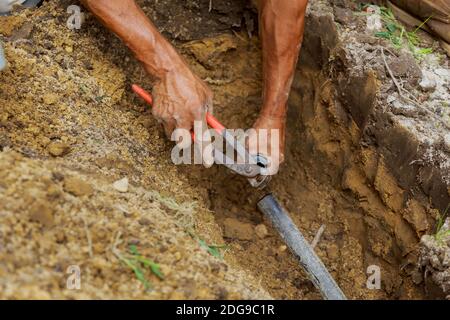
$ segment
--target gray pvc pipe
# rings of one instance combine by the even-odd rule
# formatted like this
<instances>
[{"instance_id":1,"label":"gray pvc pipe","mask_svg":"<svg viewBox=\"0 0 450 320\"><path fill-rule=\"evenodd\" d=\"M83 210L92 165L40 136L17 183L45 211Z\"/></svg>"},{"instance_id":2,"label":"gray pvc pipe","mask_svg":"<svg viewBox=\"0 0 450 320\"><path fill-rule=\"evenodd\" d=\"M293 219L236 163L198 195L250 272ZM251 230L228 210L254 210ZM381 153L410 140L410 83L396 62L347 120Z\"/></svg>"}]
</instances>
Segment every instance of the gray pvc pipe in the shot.
<instances>
[{"instance_id":1,"label":"gray pvc pipe","mask_svg":"<svg viewBox=\"0 0 450 320\"><path fill-rule=\"evenodd\" d=\"M5 67L6 69L7 64L2 43L0 41L0 71L2 71Z\"/></svg>"},{"instance_id":2,"label":"gray pvc pipe","mask_svg":"<svg viewBox=\"0 0 450 320\"><path fill-rule=\"evenodd\" d=\"M258 208L272 223L293 253L298 259L302 267L307 273L313 283L321 293L324 299L331 300L347 300L343 293L309 243L303 236L293 222L287 213L270 193L258 202Z\"/></svg>"}]
</instances>

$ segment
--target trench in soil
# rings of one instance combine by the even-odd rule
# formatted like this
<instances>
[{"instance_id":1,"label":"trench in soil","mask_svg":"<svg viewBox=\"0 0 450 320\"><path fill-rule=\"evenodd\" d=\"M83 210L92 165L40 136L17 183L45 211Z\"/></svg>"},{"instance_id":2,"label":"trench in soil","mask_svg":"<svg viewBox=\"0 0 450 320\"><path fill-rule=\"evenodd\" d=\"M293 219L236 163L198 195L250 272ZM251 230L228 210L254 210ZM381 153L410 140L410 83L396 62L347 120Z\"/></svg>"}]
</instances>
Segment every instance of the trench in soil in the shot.
<instances>
[{"instance_id":1,"label":"trench in soil","mask_svg":"<svg viewBox=\"0 0 450 320\"><path fill-rule=\"evenodd\" d=\"M269 235L262 239L254 236L252 241L225 238L229 248L227 255L229 262L249 271L277 299L314 299L321 297L312 285L271 225L256 209L256 203L265 192L271 191L282 203L306 238L311 242L321 226L325 229L315 250L349 298L377 299L390 298L420 298L424 296L423 288L412 283L411 275L415 272L416 246L419 238L416 232L400 213L393 210L391 201L386 201L386 189L390 199L396 199L395 182L373 145L362 143L362 133L338 99L336 89L326 70L309 63L317 53L306 41L301 60L297 69L289 104L286 160L277 176L272 179L267 190L260 192L250 187L245 179L232 174L224 168L201 169L181 168L181 172L188 175L193 185L206 186L207 192L202 196L213 212L217 223L223 227L225 219L232 218L253 226L263 223L269 228ZM229 127L252 123L257 113L258 100L247 99L252 106L245 109L236 97L229 99L225 93L224 103L215 108L218 118ZM367 267L375 265L381 268L382 286L380 290L367 289Z\"/></svg>"}]
</instances>

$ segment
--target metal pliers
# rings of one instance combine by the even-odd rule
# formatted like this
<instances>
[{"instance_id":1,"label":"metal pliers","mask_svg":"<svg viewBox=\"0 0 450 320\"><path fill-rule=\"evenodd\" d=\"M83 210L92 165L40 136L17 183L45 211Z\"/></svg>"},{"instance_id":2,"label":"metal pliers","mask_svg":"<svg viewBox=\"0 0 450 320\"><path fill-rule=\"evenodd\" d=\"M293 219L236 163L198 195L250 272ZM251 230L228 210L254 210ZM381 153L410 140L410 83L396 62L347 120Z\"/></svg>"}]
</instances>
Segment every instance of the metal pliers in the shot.
<instances>
[{"instance_id":1,"label":"metal pliers","mask_svg":"<svg viewBox=\"0 0 450 320\"><path fill-rule=\"evenodd\" d=\"M232 149L225 148L226 151L233 150L233 155L224 154L221 150L224 150L213 142L214 148L214 157L215 163L223 165L236 174L246 177L253 188L264 188L270 180L271 176L266 173L266 168L268 164L267 158L261 155L254 156L250 154L243 144L238 141L236 137L227 130L214 116L207 112L206 116L207 124L210 126L224 138L225 144ZM132 90L151 106L153 105L153 99L151 95L138 85L132 85ZM192 134L193 140L195 136Z\"/></svg>"}]
</instances>

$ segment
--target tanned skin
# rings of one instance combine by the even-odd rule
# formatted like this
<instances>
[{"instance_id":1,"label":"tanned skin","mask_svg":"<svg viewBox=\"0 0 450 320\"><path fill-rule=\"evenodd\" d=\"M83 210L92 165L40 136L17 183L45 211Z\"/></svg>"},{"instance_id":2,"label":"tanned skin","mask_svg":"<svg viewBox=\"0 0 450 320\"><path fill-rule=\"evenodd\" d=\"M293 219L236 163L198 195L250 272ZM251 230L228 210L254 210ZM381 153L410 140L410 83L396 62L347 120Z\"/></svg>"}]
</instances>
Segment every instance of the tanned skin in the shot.
<instances>
[{"instance_id":1,"label":"tanned skin","mask_svg":"<svg viewBox=\"0 0 450 320\"><path fill-rule=\"evenodd\" d=\"M156 118L162 121L167 134L170 135L175 128L192 129L195 120L205 121L205 112L212 106L213 98L212 92L205 83L192 72L186 63L173 47L159 32L153 24L139 7L134 0L82 0L83 4L107 27L120 37L142 63L147 71L156 81L153 90L154 102L153 113ZM263 72L264 76L263 101L260 115L254 125L254 129L279 129L281 133L281 142L279 147L280 153L266 155L282 162L284 158L284 135L286 123L287 102L294 73L303 38L304 24L307 0L258 0L257 5L259 10L261 35L263 51ZM271 150L269 141L259 141L259 145L266 144L267 150ZM254 143L249 146L251 151L258 147Z\"/></svg>"}]
</instances>

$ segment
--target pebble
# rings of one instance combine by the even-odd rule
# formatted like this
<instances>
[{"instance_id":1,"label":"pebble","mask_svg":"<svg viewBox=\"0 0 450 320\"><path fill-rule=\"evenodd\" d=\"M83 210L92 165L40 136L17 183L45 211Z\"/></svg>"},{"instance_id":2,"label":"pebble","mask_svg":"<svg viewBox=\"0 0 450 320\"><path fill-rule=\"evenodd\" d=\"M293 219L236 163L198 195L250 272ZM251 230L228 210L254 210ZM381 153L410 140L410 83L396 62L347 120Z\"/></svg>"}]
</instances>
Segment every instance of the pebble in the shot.
<instances>
[{"instance_id":1,"label":"pebble","mask_svg":"<svg viewBox=\"0 0 450 320\"><path fill-rule=\"evenodd\" d=\"M395 96L391 95L390 94L387 98L387 103L391 103L397 100L397 98Z\"/></svg>"},{"instance_id":2,"label":"pebble","mask_svg":"<svg viewBox=\"0 0 450 320\"><path fill-rule=\"evenodd\" d=\"M5 58L3 46L1 42L0 43L0 71L4 69L5 67L6 69L7 63L6 58Z\"/></svg>"},{"instance_id":3,"label":"pebble","mask_svg":"<svg viewBox=\"0 0 450 320\"><path fill-rule=\"evenodd\" d=\"M35 221L41 223L44 227L49 227L53 226L54 222L53 210L47 202L38 201L32 205L29 212L31 221Z\"/></svg>"},{"instance_id":4,"label":"pebble","mask_svg":"<svg viewBox=\"0 0 450 320\"><path fill-rule=\"evenodd\" d=\"M47 149L50 154L55 157L58 157L63 156L69 153L70 151L70 147L66 144L62 142L56 141L55 141L48 144Z\"/></svg>"},{"instance_id":5,"label":"pebble","mask_svg":"<svg viewBox=\"0 0 450 320\"><path fill-rule=\"evenodd\" d=\"M147 226L151 224L151 222L148 218L142 217L144 218L140 218L138 221L139 224L143 226Z\"/></svg>"},{"instance_id":6,"label":"pebble","mask_svg":"<svg viewBox=\"0 0 450 320\"><path fill-rule=\"evenodd\" d=\"M227 238L241 240L251 240L253 239L254 229L252 224L242 222L236 219L232 218L227 218L224 222L224 236Z\"/></svg>"},{"instance_id":7,"label":"pebble","mask_svg":"<svg viewBox=\"0 0 450 320\"><path fill-rule=\"evenodd\" d=\"M450 152L450 133L447 133L444 137L444 146L447 151Z\"/></svg>"},{"instance_id":8,"label":"pebble","mask_svg":"<svg viewBox=\"0 0 450 320\"><path fill-rule=\"evenodd\" d=\"M435 80L433 79L424 77L419 84L420 88L424 91L430 92L428 91L434 91L436 88L437 84Z\"/></svg>"},{"instance_id":9,"label":"pebble","mask_svg":"<svg viewBox=\"0 0 450 320\"><path fill-rule=\"evenodd\" d=\"M434 72L438 75L444 77L450 77L450 70L442 68L437 68L439 69L435 69Z\"/></svg>"},{"instance_id":10,"label":"pebble","mask_svg":"<svg viewBox=\"0 0 450 320\"><path fill-rule=\"evenodd\" d=\"M62 244L62 243L66 242L67 239L65 234L63 230L59 230L55 235L55 239L58 244Z\"/></svg>"},{"instance_id":11,"label":"pebble","mask_svg":"<svg viewBox=\"0 0 450 320\"><path fill-rule=\"evenodd\" d=\"M268 233L267 227L264 224L260 224L255 227L255 232L258 237L262 239L266 237L267 237Z\"/></svg>"},{"instance_id":12,"label":"pebble","mask_svg":"<svg viewBox=\"0 0 450 320\"><path fill-rule=\"evenodd\" d=\"M175 252L174 257L176 261L180 261L182 258L182 254L179 252Z\"/></svg>"},{"instance_id":13,"label":"pebble","mask_svg":"<svg viewBox=\"0 0 450 320\"><path fill-rule=\"evenodd\" d=\"M339 247L335 244L330 244L330 245L326 247L326 252L328 257L333 260L337 259L339 256Z\"/></svg>"},{"instance_id":14,"label":"pebble","mask_svg":"<svg viewBox=\"0 0 450 320\"><path fill-rule=\"evenodd\" d=\"M73 195L78 196L87 196L92 194L94 190L90 184L86 182L81 179L74 177L67 177L69 178L65 178L63 187L65 191Z\"/></svg>"},{"instance_id":15,"label":"pebble","mask_svg":"<svg viewBox=\"0 0 450 320\"><path fill-rule=\"evenodd\" d=\"M417 270L414 270L411 276L413 282L417 285L418 285L423 282L423 274Z\"/></svg>"},{"instance_id":16,"label":"pebble","mask_svg":"<svg viewBox=\"0 0 450 320\"><path fill-rule=\"evenodd\" d=\"M115 181L113 184L114 189L122 193L124 193L128 192L129 185L129 181L127 177L124 178L120 180Z\"/></svg>"},{"instance_id":17,"label":"pebble","mask_svg":"<svg viewBox=\"0 0 450 320\"><path fill-rule=\"evenodd\" d=\"M48 93L43 96L43 102L47 105L51 105L55 104L58 100L59 99L58 95L52 93Z\"/></svg>"}]
</instances>

